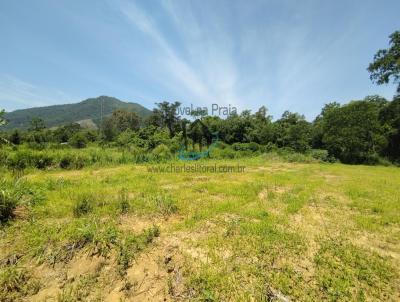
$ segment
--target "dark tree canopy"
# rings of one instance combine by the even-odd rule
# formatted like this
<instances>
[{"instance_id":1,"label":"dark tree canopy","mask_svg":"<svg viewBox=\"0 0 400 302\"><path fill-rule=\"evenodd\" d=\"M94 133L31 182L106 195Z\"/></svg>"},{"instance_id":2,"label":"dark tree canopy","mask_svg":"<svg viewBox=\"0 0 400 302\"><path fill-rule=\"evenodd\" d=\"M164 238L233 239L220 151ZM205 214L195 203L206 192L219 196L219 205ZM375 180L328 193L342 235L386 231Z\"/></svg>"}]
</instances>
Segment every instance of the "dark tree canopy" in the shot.
<instances>
[{"instance_id":1,"label":"dark tree canopy","mask_svg":"<svg viewBox=\"0 0 400 302\"><path fill-rule=\"evenodd\" d=\"M388 156L392 160L400 160L400 96L397 96L393 101L389 103L389 105L383 108L380 113L380 119L385 131L388 140L386 148L384 150L384 154Z\"/></svg>"},{"instance_id":2,"label":"dark tree canopy","mask_svg":"<svg viewBox=\"0 0 400 302\"><path fill-rule=\"evenodd\" d=\"M391 78L395 84L398 83L397 92L400 93L400 31L396 31L390 35L390 44L388 49L381 49L376 53L374 57L374 61L369 65L368 70L371 74L370 79L378 84L388 84Z\"/></svg>"},{"instance_id":3,"label":"dark tree canopy","mask_svg":"<svg viewBox=\"0 0 400 302\"><path fill-rule=\"evenodd\" d=\"M386 144L386 140L383 131L382 127L379 121L379 113L381 109L381 103L367 98L361 101L353 101L345 105L339 107L336 105L325 111L322 118L323 135L322 140L324 146L330 153L343 162L348 163L374 163L379 154Z\"/></svg>"},{"instance_id":4,"label":"dark tree canopy","mask_svg":"<svg viewBox=\"0 0 400 302\"><path fill-rule=\"evenodd\" d=\"M106 140L111 141L114 137L123 132L127 130L137 131L140 127L140 119L138 115L134 112L130 112L125 110L121 109L114 111L110 118L106 119L102 126L103 134Z\"/></svg>"},{"instance_id":5,"label":"dark tree canopy","mask_svg":"<svg viewBox=\"0 0 400 302\"><path fill-rule=\"evenodd\" d=\"M180 118L178 115L178 109L181 104L182 103L178 102L170 103L165 101L160 103L156 103L158 108L153 110L153 116L151 120L154 125L161 127L167 127L169 131L171 137L173 137L180 127Z\"/></svg>"}]
</instances>

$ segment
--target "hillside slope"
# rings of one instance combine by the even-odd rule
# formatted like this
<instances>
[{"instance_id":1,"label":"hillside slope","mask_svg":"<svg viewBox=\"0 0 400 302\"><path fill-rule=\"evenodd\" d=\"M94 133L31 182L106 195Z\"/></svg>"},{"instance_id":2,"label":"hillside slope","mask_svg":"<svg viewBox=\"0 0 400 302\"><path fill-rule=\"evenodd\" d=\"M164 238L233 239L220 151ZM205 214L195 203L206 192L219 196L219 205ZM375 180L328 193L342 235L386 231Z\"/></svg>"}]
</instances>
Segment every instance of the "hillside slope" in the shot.
<instances>
[{"instance_id":1,"label":"hillside slope","mask_svg":"<svg viewBox=\"0 0 400 302\"><path fill-rule=\"evenodd\" d=\"M5 117L8 121L8 123L3 129L7 130L17 128L25 129L29 127L31 120L36 117L44 120L47 127L52 127L72 122L91 121L98 125L99 125L101 118L101 113L103 110L103 118L109 115L114 111L118 109L123 109L136 112L141 118L145 118L151 114L151 111L139 104L135 103L124 102L116 98L105 96L101 96L96 98L90 98L78 103L72 104L55 105L51 106L33 108L17 110L12 112L6 113Z\"/></svg>"}]
</instances>

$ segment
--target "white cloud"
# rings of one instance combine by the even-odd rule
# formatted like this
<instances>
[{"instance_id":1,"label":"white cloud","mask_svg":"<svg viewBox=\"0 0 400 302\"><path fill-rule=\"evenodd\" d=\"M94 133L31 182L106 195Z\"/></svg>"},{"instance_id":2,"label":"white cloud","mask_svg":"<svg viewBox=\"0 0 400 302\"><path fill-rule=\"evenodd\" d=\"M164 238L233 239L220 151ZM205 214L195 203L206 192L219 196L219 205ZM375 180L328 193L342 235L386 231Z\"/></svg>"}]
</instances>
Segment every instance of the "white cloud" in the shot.
<instances>
[{"instance_id":1,"label":"white cloud","mask_svg":"<svg viewBox=\"0 0 400 302\"><path fill-rule=\"evenodd\" d=\"M55 89L45 89L32 84L11 75L5 74L0 75L0 107L9 111L19 108L42 106L61 103L72 99L63 92Z\"/></svg>"},{"instance_id":2,"label":"white cloud","mask_svg":"<svg viewBox=\"0 0 400 302\"><path fill-rule=\"evenodd\" d=\"M168 77L159 79L164 86L168 82L169 87L182 97L184 101L196 102L196 105L209 105L217 103L238 105L240 100L235 91L238 78L236 65L230 54L229 41L223 39L229 35L218 30L218 25L215 26L212 37L197 23L190 5L174 6L173 2L163 2L164 12L172 24L176 34L182 42L183 49L175 48L168 40L156 23L146 12L133 3L123 2L120 8L122 12L132 24L155 42L163 54L159 59Z\"/></svg>"}]
</instances>

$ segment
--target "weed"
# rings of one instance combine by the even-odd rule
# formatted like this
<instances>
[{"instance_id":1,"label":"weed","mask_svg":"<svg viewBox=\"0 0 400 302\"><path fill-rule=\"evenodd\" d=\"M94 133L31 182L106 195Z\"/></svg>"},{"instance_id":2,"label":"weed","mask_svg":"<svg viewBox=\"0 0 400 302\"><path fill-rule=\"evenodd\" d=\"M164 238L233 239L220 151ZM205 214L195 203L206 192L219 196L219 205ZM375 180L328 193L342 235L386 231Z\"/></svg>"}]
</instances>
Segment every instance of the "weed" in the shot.
<instances>
[{"instance_id":1,"label":"weed","mask_svg":"<svg viewBox=\"0 0 400 302\"><path fill-rule=\"evenodd\" d=\"M18 200L16 198L14 194L7 190L1 190L0 193L0 223L4 223L10 219L14 216L14 210L18 204Z\"/></svg>"},{"instance_id":2,"label":"weed","mask_svg":"<svg viewBox=\"0 0 400 302\"><path fill-rule=\"evenodd\" d=\"M39 291L40 287L40 283L36 280L32 279L25 269L13 265L0 269L0 300L5 302L18 300L22 297L35 294Z\"/></svg>"},{"instance_id":3,"label":"weed","mask_svg":"<svg viewBox=\"0 0 400 302\"><path fill-rule=\"evenodd\" d=\"M129 198L129 194L127 189L125 188L124 188L120 190L118 196L118 202L119 210L121 214L125 214L129 212L130 207Z\"/></svg>"},{"instance_id":4,"label":"weed","mask_svg":"<svg viewBox=\"0 0 400 302\"><path fill-rule=\"evenodd\" d=\"M93 196L90 194L82 194L84 195L80 195L73 208L73 213L75 217L80 217L89 213L92 212L93 208L93 202L94 204Z\"/></svg>"},{"instance_id":5,"label":"weed","mask_svg":"<svg viewBox=\"0 0 400 302\"><path fill-rule=\"evenodd\" d=\"M158 226L154 226L144 231L140 235L135 235L129 234L123 239L119 242L118 267L118 270L121 276L125 274L136 254L143 250L145 248L151 243L152 243L154 239L160 235L160 230Z\"/></svg>"},{"instance_id":6,"label":"weed","mask_svg":"<svg viewBox=\"0 0 400 302\"><path fill-rule=\"evenodd\" d=\"M178 212L178 208L176 204L176 201L169 196L167 195L159 195L155 197L155 205L158 212L165 217L167 217L177 212Z\"/></svg>"}]
</instances>

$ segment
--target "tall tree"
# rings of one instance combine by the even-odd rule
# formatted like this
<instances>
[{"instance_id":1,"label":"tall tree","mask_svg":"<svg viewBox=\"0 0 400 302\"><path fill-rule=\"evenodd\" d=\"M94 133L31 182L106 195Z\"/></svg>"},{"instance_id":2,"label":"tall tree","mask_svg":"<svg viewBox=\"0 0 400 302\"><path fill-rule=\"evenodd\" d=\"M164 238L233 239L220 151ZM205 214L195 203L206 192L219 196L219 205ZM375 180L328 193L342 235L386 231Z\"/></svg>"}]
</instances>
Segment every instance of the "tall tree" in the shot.
<instances>
[{"instance_id":1,"label":"tall tree","mask_svg":"<svg viewBox=\"0 0 400 302\"><path fill-rule=\"evenodd\" d=\"M386 147L383 151L383 155L395 161L400 161L400 96L397 97L380 111L380 120L383 125L386 137L387 137L388 143Z\"/></svg>"},{"instance_id":2,"label":"tall tree","mask_svg":"<svg viewBox=\"0 0 400 302\"><path fill-rule=\"evenodd\" d=\"M340 107L334 106L325 112L322 123L323 127L323 135L322 140L326 149L337 158L346 163L375 163L378 155L386 144L386 140L383 134L383 129L379 120L379 113L381 109L381 103L373 100L366 99L361 101L353 101Z\"/></svg>"},{"instance_id":3,"label":"tall tree","mask_svg":"<svg viewBox=\"0 0 400 302\"><path fill-rule=\"evenodd\" d=\"M299 152L304 152L310 148L311 136L311 124L306 120L304 116L297 113L293 113L288 111L285 111L280 119L275 122L275 141L279 147L287 147Z\"/></svg>"},{"instance_id":4,"label":"tall tree","mask_svg":"<svg viewBox=\"0 0 400 302\"><path fill-rule=\"evenodd\" d=\"M165 101L160 103L156 103L157 107L153 111L153 115L154 115L153 119L158 122L159 126L168 128L171 139L180 128L180 118L178 115L178 107L182 104L179 102L170 103Z\"/></svg>"},{"instance_id":5,"label":"tall tree","mask_svg":"<svg viewBox=\"0 0 400 302\"><path fill-rule=\"evenodd\" d=\"M397 91L400 95L400 31L396 31L390 35L390 43L388 49L381 49L376 53L374 57L374 61L369 65L368 70L371 74L370 76L371 80L375 82L379 85L389 83L391 78L395 84L398 83Z\"/></svg>"},{"instance_id":6,"label":"tall tree","mask_svg":"<svg viewBox=\"0 0 400 302\"><path fill-rule=\"evenodd\" d=\"M340 108L340 104L336 102L332 102L325 104L321 111L321 113L317 116L313 122L312 133L312 147L316 149L323 149L324 147L323 140L322 142L324 132L323 131L323 125L324 119L329 112L330 110L334 110L335 109Z\"/></svg>"},{"instance_id":7,"label":"tall tree","mask_svg":"<svg viewBox=\"0 0 400 302\"><path fill-rule=\"evenodd\" d=\"M268 109L263 105L253 116L253 126L251 130L249 135L250 137L250 141L265 145L273 140L273 131L272 116L268 115Z\"/></svg>"},{"instance_id":8,"label":"tall tree","mask_svg":"<svg viewBox=\"0 0 400 302\"><path fill-rule=\"evenodd\" d=\"M103 134L106 140L110 141L117 135L127 130L135 131L139 130L140 124L140 119L138 115L134 112L130 112L125 110L120 109L113 112L111 116L103 122L102 129L103 127Z\"/></svg>"}]
</instances>

